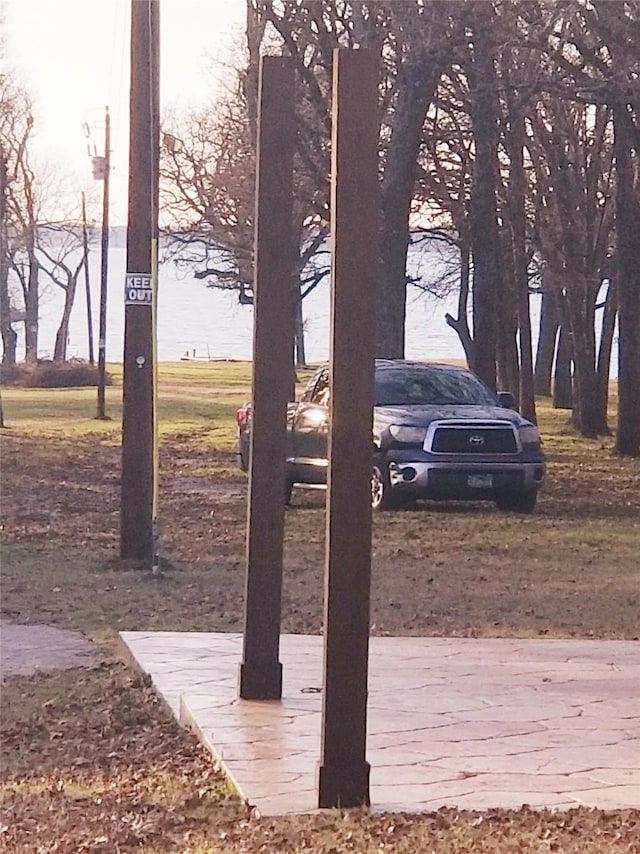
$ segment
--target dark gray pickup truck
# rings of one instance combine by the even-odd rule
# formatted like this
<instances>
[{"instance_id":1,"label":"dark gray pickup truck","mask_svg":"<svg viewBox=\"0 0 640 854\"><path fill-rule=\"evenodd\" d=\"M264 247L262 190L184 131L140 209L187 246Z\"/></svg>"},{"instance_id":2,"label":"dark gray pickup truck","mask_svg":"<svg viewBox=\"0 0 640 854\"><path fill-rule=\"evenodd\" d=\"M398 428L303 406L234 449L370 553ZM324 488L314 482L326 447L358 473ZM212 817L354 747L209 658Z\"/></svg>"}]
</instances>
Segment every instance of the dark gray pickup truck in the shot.
<instances>
[{"instance_id":1,"label":"dark gray pickup truck","mask_svg":"<svg viewBox=\"0 0 640 854\"><path fill-rule=\"evenodd\" d=\"M372 508L391 509L419 499L446 500L492 500L501 509L524 513L532 512L545 477L546 465L537 428L512 408L512 396L507 393L494 394L469 370L457 366L398 360L377 360L375 368L375 404L373 416L372 483ZM309 382L299 403L289 403L287 415L288 450L287 455L287 499L293 486L320 486L326 484L328 462L329 396L329 368L325 365L317 370ZM246 405L237 411L239 462L244 471L248 469L252 410Z\"/></svg>"}]
</instances>

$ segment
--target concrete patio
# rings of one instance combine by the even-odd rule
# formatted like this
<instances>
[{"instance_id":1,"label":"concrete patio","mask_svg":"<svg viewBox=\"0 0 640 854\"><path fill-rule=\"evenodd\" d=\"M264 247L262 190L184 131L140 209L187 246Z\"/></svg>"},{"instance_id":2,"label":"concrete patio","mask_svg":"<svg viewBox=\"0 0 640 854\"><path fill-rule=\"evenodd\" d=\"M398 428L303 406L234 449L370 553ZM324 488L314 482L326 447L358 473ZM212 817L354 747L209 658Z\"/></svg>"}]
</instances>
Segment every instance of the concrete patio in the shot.
<instances>
[{"instance_id":1,"label":"concrete patio","mask_svg":"<svg viewBox=\"0 0 640 854\"><path fill-rule=\"evenodd\" d=\"M443 806L477 810L522 807L563 809L582 805L604 809L640 808L640 643L634 641L373 637L370 650L367 760L371 763L371 801L375 811L431 811ZM238 670L242 655L242 635L221 633L123 632L120 637L126 657L150 677L180 722L193 729L228 773L240 795L262 815L310 812L316 808L316 775L320 752L322 664L322 637L284 634L281 639L284 686L282 702L237 700Z\"/></svg>"}]
</instances>

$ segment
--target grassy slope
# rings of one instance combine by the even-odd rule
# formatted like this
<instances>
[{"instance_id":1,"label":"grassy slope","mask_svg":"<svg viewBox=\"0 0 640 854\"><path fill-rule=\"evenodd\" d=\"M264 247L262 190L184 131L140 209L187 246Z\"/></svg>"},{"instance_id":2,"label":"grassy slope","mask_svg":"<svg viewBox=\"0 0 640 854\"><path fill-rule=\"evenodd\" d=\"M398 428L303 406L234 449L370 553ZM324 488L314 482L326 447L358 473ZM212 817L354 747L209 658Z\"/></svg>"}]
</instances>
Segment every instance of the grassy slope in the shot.
<instances>
[{"instance_id":1,"label":"grassy slope","mask_svg":"<svg viewBox=\"0 0 640 854\"><path fill-rule=\"evenodd\" d=\"M173 568L157 579L118 566L119 385L107 390L107 409L113 421L95 421L95 390L2 390L8 430L2 436L3 613L19 621L44 621L77 627L101 643L103 664L88 673L11 680L3 686L2 786L6 829L0 833L0 850L15 851L398 851L638 852L638 813L576 811L567 816L505 811L482 816L452 811L418 817L317 816L300 819L247 822L246 812L189 736L171 722L148 689L113 660L113 642L120 629L238 630L242 624L245 477L234 468L233 410L250 394L250 366L240 363L183 363L162 366L160 389L162 551ZM539 416L550 461L550 482L533 517L508 516L489 505L431 505L375 518L372 619L374 633L521 636L637 637L638 625L637 555L640 548L638 462L613 458L610 439L590 443L576 438L566 424L567 416L542 405ZM320 631L324 520L322 496L300 492L287 515L283 630Z\"/></svg>"}]
</instances>

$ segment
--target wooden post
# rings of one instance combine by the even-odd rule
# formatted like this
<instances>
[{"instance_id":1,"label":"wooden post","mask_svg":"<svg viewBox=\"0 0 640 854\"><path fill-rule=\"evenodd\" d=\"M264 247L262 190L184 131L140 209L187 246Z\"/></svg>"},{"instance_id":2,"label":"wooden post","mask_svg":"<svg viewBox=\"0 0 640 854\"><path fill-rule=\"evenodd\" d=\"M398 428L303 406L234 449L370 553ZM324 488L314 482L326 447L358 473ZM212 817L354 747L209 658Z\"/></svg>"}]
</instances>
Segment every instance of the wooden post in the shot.
<instances>
[{"instance_id":1,"label":"wooden post","mask_svg":"<svg viewBox=\"0 0 640 854\"><path fill-rule=\"evenodd\" d=\"M89 263L88 236L87 229L86 204L85 193L82 191L81 196L83 247L84 270L85 276L85 293L88 339L88 358L90 366L94 366L93 322L92 313L90 282Z\"/></svg>"},{"instance_id":2,"label":"wooden post","mask_svg":"<svg viewBox=\"0 0 640 854\"><path fill-rule=\"evenodd\" d=\"M369 805L369 765L365 759L371 553L372 414L374 399L375 303L378 268L378 56L370 50L334 50L331 204L332 266L331 360L331 396L325 584L325 627L322 753L319 771L319 807L352 807Z\"/></svg>"},{"instance_id":3,"label":"wooden post","mask_svg":"<svg viewBox=\"0 0 640 854\"><path fill-rule=\"evenodd\" d=\"M104 171L103 184L103 202L101 244L101 267L99 313L98 368L97 401L97 419L106 420L105 395L106 371L107 300L108 278L109 228L110 167L111 160L110 145L110 116L108 106L105 111Z\"/></svg>"},{"instance_id":4,"label":"wooden post","mask_svg":"<svg viewBox=\"0 0 640 854\"><path fill-rule=\"evenodd\" d=\"M155 414L154 409L154 306L157 275L159 125L159 0L137 0L131 4L131 80L129 183L125 309L120 547L121 558L147 562L151 568L153 553L154 453Z\"/></svg>"},{"instance_id":5,"label":"wooden post","mask_svg":"<svg viewBox=\"0 0 640 854\"><path fill-rule=\"evenodd\" d=\"M254 286L254 336L251 452L249 481L244 649L240 673L239 695L245 699L280 699L282 690L282 667L279 661L279 651L285 499L286 404L290 398L293 366L293 308L292 169L295 132L293 91L294 75L292 59L271 56L262 58L260 67Z\"/></svg>"}]
</instances>

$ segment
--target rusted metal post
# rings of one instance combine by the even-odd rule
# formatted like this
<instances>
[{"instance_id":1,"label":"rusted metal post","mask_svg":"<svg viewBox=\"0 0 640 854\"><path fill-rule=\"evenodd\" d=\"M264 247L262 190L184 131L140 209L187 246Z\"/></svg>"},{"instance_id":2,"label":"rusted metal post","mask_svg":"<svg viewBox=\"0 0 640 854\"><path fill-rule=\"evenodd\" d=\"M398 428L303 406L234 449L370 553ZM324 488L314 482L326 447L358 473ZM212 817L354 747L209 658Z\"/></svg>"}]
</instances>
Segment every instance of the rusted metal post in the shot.
<instances>
[{"instance_id":1,"label":"rusted metal post","mask_svg":"<svg viewBox=\"0 0 640 854\"><path fill-rule=\"evenodd\" d=\"M334 52L331 210L332 261L331 368L331 398L325 584L325 631L322 753L319 771L319 807L349 807L369 805L369 767L365 757L371 558L371 521L372 415L374 394L375 300L378 265L378 108L377 104L378 56L369 50L350 51L339 49Z\"/></svg>"},{"instance_id":2,"label":"rusted metal post","mask_svg":"<svg viewBox=\"0 0 640 854\"><path fill-rule=\"evenodd\" d=\"M294 75L292 59L270 56L261 58L256 207L254 298L254 333L251 456L249 481L245 618L243 661L240 668L239 695L245 699L281 699L282 667L279 658L285 495L286 409L291 389L293 350L293 306L291 285L294 259L292 233L292 169L295 132L293 90Z\"/></svg>"}]
</instances>

